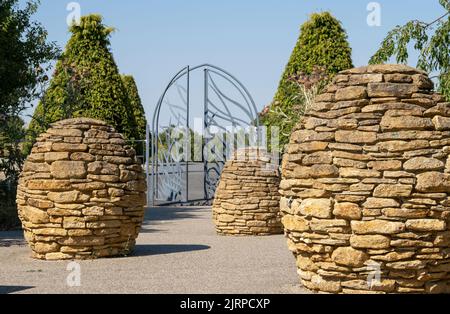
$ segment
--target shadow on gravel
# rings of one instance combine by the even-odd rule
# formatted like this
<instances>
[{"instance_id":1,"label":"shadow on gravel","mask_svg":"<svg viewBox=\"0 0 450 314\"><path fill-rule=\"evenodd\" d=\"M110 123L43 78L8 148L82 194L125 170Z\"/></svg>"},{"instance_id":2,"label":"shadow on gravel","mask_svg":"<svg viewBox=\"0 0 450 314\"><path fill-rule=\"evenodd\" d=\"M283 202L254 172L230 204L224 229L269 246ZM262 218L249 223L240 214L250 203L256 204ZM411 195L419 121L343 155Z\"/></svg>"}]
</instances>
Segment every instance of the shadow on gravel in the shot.
<instances>
[{"instance_id":1,"label":"shadow on gravel","mask_svg":"<svg viewBox=\"0 0 450 314\"><path fill-rule=\"evenodd\" d=\"M17 292L34 288L33 286L1 286L0 284L0 294L8 294Z\"/></svg>"},{"instance_id":2,"label":"shadow on gravel","mask_svg":"<svg viewBox=\"0 0 450 314\"><path fill-rule=\"evenodd\" d=\"M0 232L0 247L4 247L17 246L27 245L24 239L23 232L19 230L20 231L4 231Z\"/></svg>"},{"instance_id":3,"label":"shadow on gravel","mask_svg":"<svg viewBox=\"0 0 450 314\"><path fill-rule=\"evenodd\" d=\"M184 252L197 251L210 249L210 246L205 245L183 244L173 245L169 244L165 245L156 244L154 245L136 245L134 252L132 256L144 256L157 255L172 254Z\"/></svg>"},{"instance_id":4,"label":"shadow on gravel","mask_svg":"<svg viewBox=\"0 0 450 314\"><path fill-rule=\"evenodd\" d=\"M146 211L144 220L149 222L154 221L162 221L167 220L184 219L194 218L198 215L194 212L204 210L206 209L203 207L185 207L181 206L179 207L152 207L147 209Z\"/></svg>"},{"instance_id":5,"label":"shadow on gravel","mask_svg":"<svg viewBox=\"0 0 450 314\"><path fill-rule=\"evenodd\" d=\"M159 229L161 221L166 221L185 219L193 219L197 217L197 212L206 209L203 207L153 207L146 209L144 220L142 226L141 233L165 232L165 230Z\"/></svg>"}]
</instances>

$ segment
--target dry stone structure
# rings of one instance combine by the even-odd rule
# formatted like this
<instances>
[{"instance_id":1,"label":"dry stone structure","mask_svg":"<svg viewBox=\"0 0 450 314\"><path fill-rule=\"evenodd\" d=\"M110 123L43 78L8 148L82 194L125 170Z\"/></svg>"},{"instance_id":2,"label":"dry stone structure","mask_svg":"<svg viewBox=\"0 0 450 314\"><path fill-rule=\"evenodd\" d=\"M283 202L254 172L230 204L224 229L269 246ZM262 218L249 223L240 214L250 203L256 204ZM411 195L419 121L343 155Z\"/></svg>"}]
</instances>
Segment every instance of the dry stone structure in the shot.
<instances>
[{"instance_id":1,"label":"dry stone structure","mask_svg":"<svg viewBox=\"0 0 450 314\"><path fill-rule=\"evenodd\" d=\"M280 178L279 169L278 165L271 162L271 157L265 150L248 148L238 150L230 160L226 164L223 170L218 188L217 188L213 205L213 217L216 227L217 233L223 235L266 235L283 233L279 208L280 196L278 190Z\"/></svg>"},{"instance_id":2,"label":"dry stone structure","mask_svg":"<svg viewBox=\"0 0 450 314\"><path fill-rule=\"evenodd\" d=\"M71 259L87 259L129 254L132 250L144 216L145 195L146 187L142 167L136 162L134 150L127 145L122 135L101 121L83 118L59 121L39 137L24 165L19 184L17 199L20 217L26 238L33 252L33 257L48 260Z\"/></svg>"},{"instance_id":3,"label":"dry stone structure","mask_svg":"<svg viewBox=\"0 0 450 314\"><path fill-rule=\"evenodd\" d=\"M441 293L450 291L450 148L450 104L440 95L432 92L433 83L424 72L402 65L374 65L341 72L317 99L311 110L298 125L292 134L287 154L283 157L280 205L283 215L282 219L290 250L294 253L302 283L311 290L334 293Z\"/></svg>"}]
</instances>

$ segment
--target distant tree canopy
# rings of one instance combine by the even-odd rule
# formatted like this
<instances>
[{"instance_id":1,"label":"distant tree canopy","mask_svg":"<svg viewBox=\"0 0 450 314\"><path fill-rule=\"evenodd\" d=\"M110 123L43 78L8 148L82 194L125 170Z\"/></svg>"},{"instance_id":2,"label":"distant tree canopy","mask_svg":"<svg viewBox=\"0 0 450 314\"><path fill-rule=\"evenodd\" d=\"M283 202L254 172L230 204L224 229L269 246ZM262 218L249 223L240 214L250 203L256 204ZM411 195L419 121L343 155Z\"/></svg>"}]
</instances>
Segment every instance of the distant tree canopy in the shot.
<instances>
[{"instance_id":1,"label":"distant tree canopy","mask_svg":"<svg viewBox=\"0 0 450 314\"><path fill-rule=\"evenodd\" d=\"M300 74L305 75L310 75L319 67L324 68L328 78L341 71L353 67L351 56L351 49L347 40L347 36L346 32L339 21L328 12L312 14L309 20L301 26L299 38L283 74L276 94L272 103L262 115L261 120L267 127L276 126L280 127L280 143L283 145L288 143L292 128L299 120L299 116L304 114L304 101L298 86L292 77Z\"/></svg>"},{"instance_id":2,"label":"distant tree canopy","mask_svg":"<svg viewBox=\"0 0 450 314\"><path fill-rule=\"evenodd\" d=\"M145 115L145 111L141 99L139 95L137 86L133 76L129 75L122 75L122 80L124 85L127 92L130 105L133 114L135 118L137 129L137 139L141 140L146 139L146 129L147 121Z\"/></svg>"},{"instance_id":3,"label":"distant tree canopy","mask_svg":"<svg viewBox=\"0 0 450 314\"><path fill-rule=\"evenodd\" d=\"M53 43L47 42L47 31L37 22L31 20L32 16L36 11L40 1L28 1L23 9L18 6L19 0L1 0L0 5L0 119L6 119L7 116L15 116L25 109L26 103L34 99L37 95L37 86L41 81L45 81L46 77L45 70L48 63L56 58L58 54L58 47Z\"/></svg>"},{"instance_id":4,"label":"distant tree canopy","mask_svg":"<svg viewBox=\"0 0 450 314\"><path fill-rule=\"evenodd\" d=\"M102 17L98 15L83 16L79 25L73 24L70 28L72 36L67 44L64 52L58 62L48 90L36 109L29 129L36 134L42 132L49 124L62 119L74 117L87 117L99 119L109 123L129 139L137 139L139 136L136 122L127 92L111 52L109 37L114 30L102 24Z\"/></svg>"},{"instance_id":5,"label":"distant tree canopy","mask_svg":"<svg viewBox=\"0 0 450 314\"><path fill-rule=\"evenodd\" d=\"M380 48L370 60L370 64L375 64L388 62L394 56L398 63L406 63L409 57L408 48L409 44L414 43L414 49L419 51L419 58L417 67L428 72L437 72L439 79L439 90L450 102L450 0L438 0L444 10L441 16L430 22L426 22L415 20L410 21L402 26L397 26L389 32L381 44Z\"/></svg>"}]
</instances>

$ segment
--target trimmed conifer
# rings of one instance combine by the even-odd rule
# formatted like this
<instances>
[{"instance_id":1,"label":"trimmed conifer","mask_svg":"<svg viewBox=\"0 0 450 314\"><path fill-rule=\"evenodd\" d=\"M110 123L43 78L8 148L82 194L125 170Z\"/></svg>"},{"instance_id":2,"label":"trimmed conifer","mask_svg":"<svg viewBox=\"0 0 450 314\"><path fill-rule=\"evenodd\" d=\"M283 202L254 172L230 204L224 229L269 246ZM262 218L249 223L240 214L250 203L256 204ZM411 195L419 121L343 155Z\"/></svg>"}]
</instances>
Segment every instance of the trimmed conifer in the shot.
<instances>
[{"instance_id":1,"label":"trimmed conifer","mask_svg":"<svg viewBox=\"0 0 450 314\"><path fill-rule=\"evenodd\" d=\"M111 52L109 38L114 29L104 26L101 15L89 15L81 18L79 25L74 24L69 28L72 35L66 46L65 50L58 62L52 79L44 97L36 109L29 128L35 136L47 128L49 124L65 118L80 117L88 117L102 120L110 124L129 139L138 138L135 118L130 107L128 95Z\"/></svg>"},{"instance_id":2,"label":"trimmed conifer","mask_svg":"<svg viewBox=\"0 0 450 314\"><path fill-rule=\"evenodd\" d=\"M140 98L137 86L133 76L129 75L122 75L122 80L125 88L127 92L130 106L136 122L137 132L137 139L141 140L146 138L146 128L147 122L144 108L142 104L141 98Z\"/></svg>"},{"instance_id":3,"label":"trimmed conifer","mask_svg":"<svg viewBox=\"0 0 450 314\"><path fill-rule=\"evenodd\" d=\"M353 67L351 56L351 49L347 40L347 35L339 20L335 18L328 12L312 14L309 20L302 25L300 30L301 32L298 40L283 74L276 94L272 103L262 114L261 119L264 124L269 127L277 125L280 129L280 142L283 146L288 143L292 127L299 121L299 113L303 113L302 106L303 99L299 91L298 85L292 80L292 76L298 75L300 73L307 75L311 74L315 68L320 67L325 69L326 74L330 77L342 70L348 69ZM300 107L300 111L295 109Z\"/></svg>"}]
</instances>

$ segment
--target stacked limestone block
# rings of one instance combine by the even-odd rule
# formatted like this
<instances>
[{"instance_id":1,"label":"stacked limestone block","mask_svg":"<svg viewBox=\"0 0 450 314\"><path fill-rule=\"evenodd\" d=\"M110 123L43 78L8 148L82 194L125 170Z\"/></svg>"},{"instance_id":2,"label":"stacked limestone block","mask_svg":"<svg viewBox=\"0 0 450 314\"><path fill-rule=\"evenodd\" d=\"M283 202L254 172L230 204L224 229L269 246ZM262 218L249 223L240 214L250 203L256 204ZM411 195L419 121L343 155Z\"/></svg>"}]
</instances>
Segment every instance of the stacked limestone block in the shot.
<instances>
[{"instance_id":1,"label":"stacked limestone block","mask_svg":"<svg viewBox=\"0 0 450 314\"><path fill-rule=\"evenodd\" d=\"M287 154L283 157L281 189L281 209L284 215L282 220L290 248L296 257L299 275L303 284L311 290L335 293L436 293L449 292L450 272L450 158L450 105L442 96L432 92L433 84L425 73L410 67L398 65L377 65L342 71L317 99L315 105L293 132Z\"/></svg>"},{"instance_id":2,"label":"stacked limestone block","mask_svg":"<svg viewBox=\"0 0 450 314\"><path fill-rule=\"evenodd\" d=\"M259 149L249 149L239 149L229 161L225 164L215 196L213 204L213 217L216 228L218 234L225 235L267 235L283 233L279 208L280 196L278 191L280 179L279 166L272 163L271 157L266 151Z\"/></svg>"},{"instance_id":3,"label":"stacked limestone block","mask_svg":"<svg viewBox=\"0 0 450 314\"><path fill-rule=\"evenodd\" d=\"M122 136L103 122L91 119L80 118L61 121L56 123L38 138L25 164L19 183L17 199L20 217L26 238L33 252L33 257L48 260L71 259L87 259L129 254L134 247L143 219L146 187L142 167L136 162L134 150L127 146Z\"/></svg>"}]
</instances>

